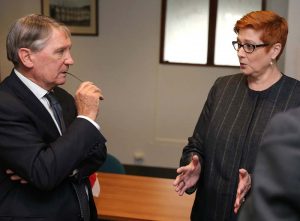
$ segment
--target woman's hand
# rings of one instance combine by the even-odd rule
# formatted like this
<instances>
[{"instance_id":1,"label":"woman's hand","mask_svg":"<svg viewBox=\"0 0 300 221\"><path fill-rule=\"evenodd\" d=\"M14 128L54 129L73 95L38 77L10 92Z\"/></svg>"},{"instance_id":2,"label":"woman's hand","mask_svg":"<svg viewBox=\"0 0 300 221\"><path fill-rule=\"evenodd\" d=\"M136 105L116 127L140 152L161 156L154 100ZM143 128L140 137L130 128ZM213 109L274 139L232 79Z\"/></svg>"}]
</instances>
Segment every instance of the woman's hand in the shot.
<instances>
[{"instance_id":1,"label":"woman's hand","mask_svg":"<svg viewBox=\"0 0 300 221\"><path fill-rule=\"evenodd\" d=\"M177 170L178 175L172 185L176 187L175 190L180 196L182 196L186 190L196 185L197 181L199 180L201 169L201 167L198 156L196 155L194 155L191 160L190 164L187 165L182 167L179 167Z\"/></svg>"},{"instance_id":2,"label":"woman's hand","mask_svg":"<svg viewBox=\"0 0 300 221\"><path fill-rule=\"evenodd\" d=\"M247 194L251 187L251 177L247 170L243 169L239 169L239 181L237 190L236 199L234 205L234 212L237 213L240 208L242 204L243 202L244 204L246 194Z\"/></svg>"}]
</instances>

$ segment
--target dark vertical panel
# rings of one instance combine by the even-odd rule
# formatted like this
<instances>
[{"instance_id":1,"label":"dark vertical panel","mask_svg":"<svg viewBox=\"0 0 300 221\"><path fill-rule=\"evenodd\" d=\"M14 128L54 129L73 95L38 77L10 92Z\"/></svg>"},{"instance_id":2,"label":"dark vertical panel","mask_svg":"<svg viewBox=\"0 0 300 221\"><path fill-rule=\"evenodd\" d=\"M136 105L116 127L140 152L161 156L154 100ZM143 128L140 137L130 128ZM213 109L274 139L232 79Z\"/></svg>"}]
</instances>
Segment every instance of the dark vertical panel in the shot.
<instances>
[{"instance_id":1,"label":"dark vertical panel","mask_svg":"<svg viewBox=\"0 0 300 221\"><path fill-rule=\"evenodd\" d=\"M160 56L159 61L160 63L164 63L164 48L165 28L166 18L167 4L167 0L162 0L161 5L161 22L160 39Z\"/></svg>"},{"instance_id":2,"label":"dark vertical panel","mask_svg":"<svg viewBox=\"0 0 300 221\"><path fill-rule=\"evenodd\" d=\"M214 65L214 57L215 39L216 30L217 12L217 0L210 0L209 7L209 27L208 46L208 50L207 55L208 53L207 60L207 65Z\"/></svg>"}]
</instances>

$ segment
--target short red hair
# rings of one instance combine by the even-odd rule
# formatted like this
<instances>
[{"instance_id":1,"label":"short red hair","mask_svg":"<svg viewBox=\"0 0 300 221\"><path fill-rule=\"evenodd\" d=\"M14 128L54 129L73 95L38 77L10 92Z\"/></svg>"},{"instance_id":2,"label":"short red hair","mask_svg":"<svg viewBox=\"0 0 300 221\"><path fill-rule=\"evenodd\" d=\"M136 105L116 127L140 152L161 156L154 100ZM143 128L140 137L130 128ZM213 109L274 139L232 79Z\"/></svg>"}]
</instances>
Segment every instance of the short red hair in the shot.
<instances>
[{"instance_id":1,"label":"short red hair","mask_svg":"<svg viewBox=\"0 0 300 221\"><path fill-rule=\"evenodd\" d=\"M278 55L276 60L278 60L281 55L284 48L287 40L288 30L288 24L285 18L278 15L272 11L254 11L247 14L237 21L234 27L234 32L238 34L241 29L250 28L258 31L262 31L261 40L265 43L272 45L279 42L282 46L281 52Z\"/></svg>"}]
</instances>

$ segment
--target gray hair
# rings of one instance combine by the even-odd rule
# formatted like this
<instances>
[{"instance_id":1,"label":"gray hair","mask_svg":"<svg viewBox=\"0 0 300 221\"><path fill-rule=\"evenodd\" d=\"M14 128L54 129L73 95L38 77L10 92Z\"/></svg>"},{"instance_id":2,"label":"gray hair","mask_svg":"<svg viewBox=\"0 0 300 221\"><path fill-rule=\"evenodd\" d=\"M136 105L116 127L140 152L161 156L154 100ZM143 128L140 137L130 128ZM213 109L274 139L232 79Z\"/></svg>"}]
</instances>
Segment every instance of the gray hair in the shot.
<instances>
[{"instance_id":1,"label":"gray hair","mask_svg":"<svg viewBox=\"0 0 300 221\"><path fill-rule=\"evenodd\" d=\"M7 58L16 66L20 65L20 60L18 54L18 50L21 48L27 48L35 52L37 52L41 50L45 47L48 40L52 33L53 29L60 29L64 31L69 38L71 35L69 30L64 24L60 23L53 19L49 17L44 15L31 14L17 20L12 26L7 36L6 43L7 54Z\"/></svg>"}]
</instances>

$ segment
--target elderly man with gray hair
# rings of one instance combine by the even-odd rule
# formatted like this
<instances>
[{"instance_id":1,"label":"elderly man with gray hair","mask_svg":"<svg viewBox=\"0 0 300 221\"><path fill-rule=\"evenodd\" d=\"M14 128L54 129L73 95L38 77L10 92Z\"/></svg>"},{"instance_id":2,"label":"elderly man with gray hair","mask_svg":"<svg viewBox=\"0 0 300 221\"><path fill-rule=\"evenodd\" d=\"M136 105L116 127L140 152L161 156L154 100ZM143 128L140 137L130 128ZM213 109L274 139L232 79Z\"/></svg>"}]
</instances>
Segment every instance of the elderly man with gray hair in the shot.
<instances>
[{"instance_id":1,"label":"elderly man with gray hair","mask_svg":"<svg viewBox=\"0 0 300 221\"><path fill-rule=\"evenodd\" d=\"M105 139L100 132L100 127L95 121L99 111L102 91L91 82L83 82L76 91L75 100L72 96L59 86L66 82L66 75L70 65L74 63L70 50L72 45L70 37L70 32L66 26L46 16L33 14L21 18L12 26L7 37L7 57L14 65L13 72L0 84L0 220L35 221L80 221L97 221L97 214L88 177L96 171L106 158L106 152Z\"/></svg>"}]
</instances>

